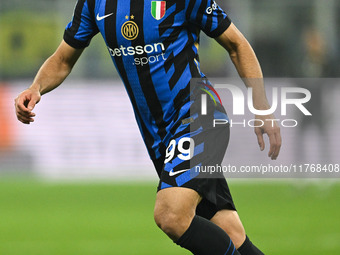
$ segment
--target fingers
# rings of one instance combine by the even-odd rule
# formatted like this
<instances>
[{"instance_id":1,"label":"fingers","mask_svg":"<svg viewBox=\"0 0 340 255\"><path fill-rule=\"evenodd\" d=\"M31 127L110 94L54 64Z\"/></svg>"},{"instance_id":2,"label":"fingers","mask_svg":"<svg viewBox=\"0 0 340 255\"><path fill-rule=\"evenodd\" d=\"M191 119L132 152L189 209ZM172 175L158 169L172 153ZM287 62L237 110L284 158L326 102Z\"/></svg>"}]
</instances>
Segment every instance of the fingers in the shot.
<instances>
[{"instance_id":1,"label":"fingers","mask_svg":"<svg viewBox=\"0 0 340 255\"><path fill-rule=\"evenodd\" d=\"M269 150L268 155L272 160L276 160L279 154L281 146L282 141L279 127L275 126L276 127L268 127L264 128L256 127L255 129L255 133L257 137L258 143L261 151L265 150L265 144L264 140L263 133L267 133L267 134L269 138L270 149Z\"/></svg>"},{"instance_id":2,"label":"fingers","mask_svg":"<svg viewBox=\"0 0 340 255\"><path fill-rule=\"evenodd\" d=\"M26 119L28 118L24 118L22 117L17 115L17 119L21 122L25 124L30 124L30 120Z\"/></svg>"},{"instance_id":3,"label":"fingers","mask_svg":"<svg viewBox=\"0 0 340 255\"><path fill-rule=\"evenodd\" d=\"M18 96L15 100L15 107L17 118L20 121L25 124L29 124L34 121L33 117L35 117L35 113L31 112L39 100L39 97L32 95L31 91L26 90Z\"/></svg>"},{"instance_id":4,"label":"fingers","mask_svg":"<svg viewBox=\"0 0 340 255\"><path fill-rule=\"evenodd\" d=\"M274 155L274 159L277 159L278 155L279 155L282 143L282 139L281 137L280 130L277 130L279 131L275 133L276 141L277 142L276 151L275 150L273 157Z\"/></svg>"},{"instance_id":5,"label":"fingers","mask_svg":"<svg viewBox=\"0 0 340 255\"><path fill-rule=\"evenodd\" d=\"M263 151L265 149L265 145L263 137L263 134L260 128L255 128L255 133L257 137L258 143L261 151Z\"/></svg>"},{"instance_id":6,"label":"fingers","mask_svg":"<svg viewBox=\"0 0 340 255\"><path fill-rule=\"evenodd\" d=\"M268 134L270 145L270 149L268 155L272 160L276 160L279 154L281 146L282 141L281 138L280 130L281 129L277 128L272 131L274 132L269 132Z\"/></svg>"},{"instance_id":7,"label":"fingers","mask_svg":"<svg viewBox=\"0 0 340 255\"><path fill-rule=\"evenodd\" d=\"M36 104L36 101L32 100L30 100L27 107L28 110L31 111L33 110Z\"/></svg>"},{"instance_id":8,"label":"fingers","mask_svg":"<svg viewBox=\"0 0 340 255\"><path fill-rule=\"evenodd\" d=\"M28 114L24 114L20 112L17 112L17 119L25 124L30 124L30 122L34 122L33 116L34 118L35 116L35 114L33 113Z\"/></svg>"},{"instance_id":9,"label":"fingers","mask_svg":"<svg viewBox=\"0 0 340 255\"><path fill-rule=\"evenodd\" d=\"M25 101L29 100L25 95L21 96L19 95L15 100L15 104L16 112L24 113L28 113L30 112L26 106L25 105Z\"/></svg>"}]
</instances>

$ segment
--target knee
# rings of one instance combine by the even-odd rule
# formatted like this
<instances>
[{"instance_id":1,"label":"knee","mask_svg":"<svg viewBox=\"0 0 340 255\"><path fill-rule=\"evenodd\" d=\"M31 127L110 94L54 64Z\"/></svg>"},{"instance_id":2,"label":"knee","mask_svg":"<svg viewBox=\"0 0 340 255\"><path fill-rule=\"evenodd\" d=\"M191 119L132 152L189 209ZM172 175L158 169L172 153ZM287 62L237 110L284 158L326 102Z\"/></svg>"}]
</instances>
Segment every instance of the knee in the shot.
<instances>
[{"instance_id":1,"label":"knee","mask_svg":"<svg viewBox=\"0 0 340 255\"><path fill-rule=\"evenodd\" d=\"M189 227L191 223L192 219L192 217L167 209L168 210L164 210L161 208L155 208L154 215L154 219L158 227L173 240L175 241L179 239L185 232Z\"/></svg>"},{"instance_id":2,"label":"knee","mask_svg":"<svg viewBox=\"0 0 340 255\"><path fill-rule=\"evenodd\" d=\"M234 244L236 248L239 248L244 242L246 238L246 234L243 225L235 224L236 225L230 224L229 223L226 227L225 225L220 226L229 236Z\"/></svg>"},{"instance_id":3,"label":"knee","mask_svg":"<svg viewBox=\"0 0 340 255\"><path fill-rule=\"evenodd\" d=\"M219 212L210 220L223 229L229 236L234 244L236 248L238 248L242 245L245 240L246 237L245 230L241 221L236 211L224 210L223 210Z\"/></svg>"},{"instance_id":4,"label":"knee","mask_svg":"<svg viewBox=\"0 0 340 255\"><path fill-rule=\"evenodd\" d=\"M234 244L236 248L239 248L244 242L246 238L246 236L245 232L243 228L234 228L236 229L231 229L225 230L231 239Z\"/></svg>"}]
</instances>

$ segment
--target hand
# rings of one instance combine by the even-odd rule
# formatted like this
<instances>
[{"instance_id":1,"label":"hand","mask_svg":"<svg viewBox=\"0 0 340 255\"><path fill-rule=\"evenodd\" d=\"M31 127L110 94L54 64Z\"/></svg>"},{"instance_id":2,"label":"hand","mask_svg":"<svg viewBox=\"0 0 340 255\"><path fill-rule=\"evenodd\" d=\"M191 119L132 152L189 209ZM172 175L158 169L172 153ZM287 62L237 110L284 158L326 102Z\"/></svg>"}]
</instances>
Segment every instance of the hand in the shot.
<instances>
[{"instance_id":1,"label":"hand","mask_svg":"<svg viewBox=\"0 0 340 255\"><path fill-rule=\"evenodd\" d=\"M38 90L33 88L29 88L22 92L15 100L15 107L17 118L20 121L25 124L29 124L34 121L33 117L37 116L32 111L37 103L39 102L41 98L41 94Z\"/></svg>"},{"instance_id":2,"label":"hand","mask_svg":"<svg viewBox=\"0 0 340 255\"><path fill-rule=\"evenodd\" d=\"M263 116L257 115L256 114L255 119L264 121L263 122L263 126L259 127L255 127L255 134L257 135L258 143L262 152L265 148L265 143L263 137L264 132L268 135L269 139L270 147L268 155L272 160L276 160L279 154L281 146L282 141L280 131L280 129L276 121L273 120L275 119L274 115L269 115ZM259 126L262 125L262 122L258 121L256 123L255 121L255 126Z\"/></svg>"}]
</instances>

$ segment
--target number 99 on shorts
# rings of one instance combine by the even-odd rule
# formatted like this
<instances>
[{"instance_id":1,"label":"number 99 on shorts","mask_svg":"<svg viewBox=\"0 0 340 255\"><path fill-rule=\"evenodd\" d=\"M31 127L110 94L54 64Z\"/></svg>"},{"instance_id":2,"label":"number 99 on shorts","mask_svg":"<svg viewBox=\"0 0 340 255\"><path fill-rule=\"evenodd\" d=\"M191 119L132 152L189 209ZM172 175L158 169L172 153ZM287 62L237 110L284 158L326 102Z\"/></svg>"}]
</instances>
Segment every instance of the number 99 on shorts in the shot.
<instances>
[{"instance_id":1,"label":"number 99 on shorts","mask_svg":"<svg viewBox=\"0 0 340 255\"><path fill-rule=\"evenodd\" d=\"M189 137L185 137L180 139L179 138L178 143L175 139L171 140L166 150L166 153L164 163L165 164L177 157L182 160L184 161L189 160L193 157L195 144L193 139Z\"/></svg>"}]
</instances>

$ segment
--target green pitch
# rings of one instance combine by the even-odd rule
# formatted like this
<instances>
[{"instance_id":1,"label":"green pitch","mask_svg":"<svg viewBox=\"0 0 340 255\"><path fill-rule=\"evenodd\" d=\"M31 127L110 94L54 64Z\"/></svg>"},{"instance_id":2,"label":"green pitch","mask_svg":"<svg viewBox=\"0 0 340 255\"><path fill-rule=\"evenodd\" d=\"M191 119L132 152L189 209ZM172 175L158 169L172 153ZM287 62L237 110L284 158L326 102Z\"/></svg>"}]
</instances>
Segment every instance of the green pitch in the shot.
<instances>
[{"instance_id":1,"label":"green pitch","mask_svg":"<svg viewBox=\"0 0 340 255\"><path fill-rule=\"evenodd\" d=\"M116 254L123 255L134 254L157 255L190 254L170 241L156 226L153 221L153 208L156 183L75 183L2 180L0 184L0 255L107 255ZM268 255L300 254L317 255L340 254L340 182L320 182L300 180L287 182L255 182L230 182L231 189L242 220L251 239Z\"/></svg>"}]
</instances>

